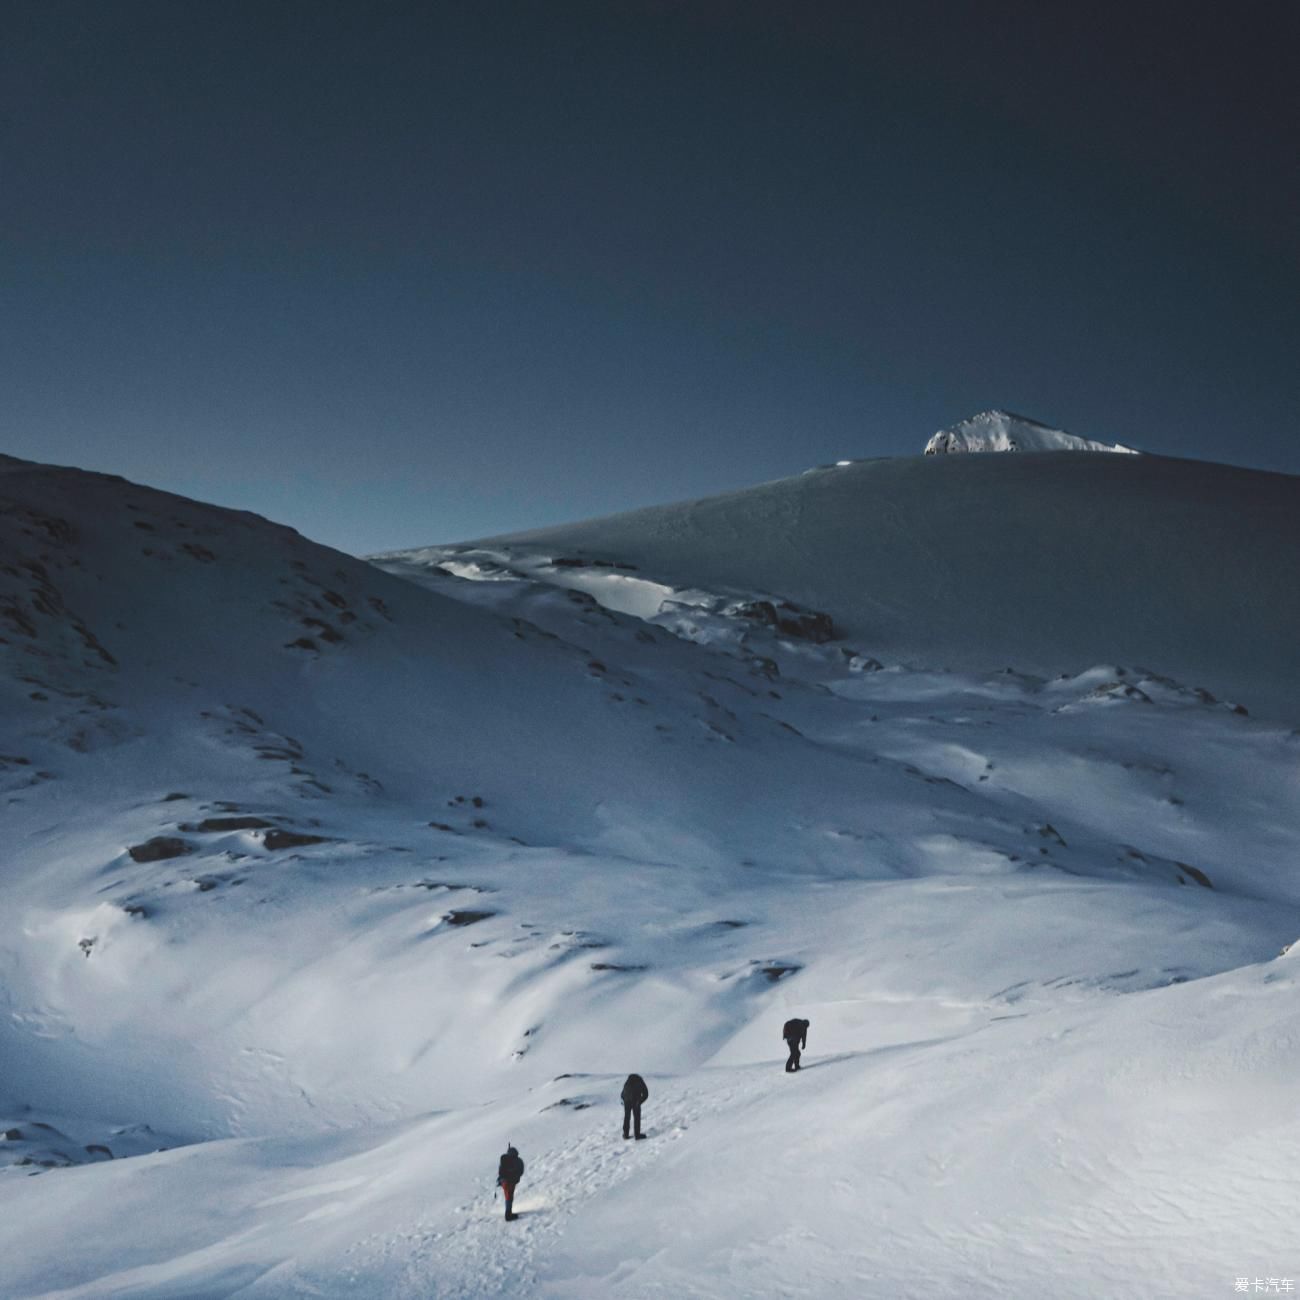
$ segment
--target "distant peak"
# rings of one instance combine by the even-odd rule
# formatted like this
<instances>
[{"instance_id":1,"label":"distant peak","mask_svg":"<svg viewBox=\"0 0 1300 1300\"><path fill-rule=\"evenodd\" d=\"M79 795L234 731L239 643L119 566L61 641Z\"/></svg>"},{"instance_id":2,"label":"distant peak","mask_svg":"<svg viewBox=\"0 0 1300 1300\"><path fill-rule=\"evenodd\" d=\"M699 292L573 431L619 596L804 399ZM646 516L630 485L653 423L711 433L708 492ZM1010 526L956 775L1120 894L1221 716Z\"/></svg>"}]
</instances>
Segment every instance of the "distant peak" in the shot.
<instances>
[{"instance_id":1,"label":"distant peak","mask_svg":"<svg viewBox=\"0 0 1300 1300\"><path fill-rule=\"evenodd\" d=\"M1002 410L994 409L977 414L948 429L937 432L928 441L924 450L926 455L968 452L1011 452L1084 451L1137 454L1134 449L1118 444L1109 444L1077 436L1025 416Z\"/></svg>"}]
</instances>

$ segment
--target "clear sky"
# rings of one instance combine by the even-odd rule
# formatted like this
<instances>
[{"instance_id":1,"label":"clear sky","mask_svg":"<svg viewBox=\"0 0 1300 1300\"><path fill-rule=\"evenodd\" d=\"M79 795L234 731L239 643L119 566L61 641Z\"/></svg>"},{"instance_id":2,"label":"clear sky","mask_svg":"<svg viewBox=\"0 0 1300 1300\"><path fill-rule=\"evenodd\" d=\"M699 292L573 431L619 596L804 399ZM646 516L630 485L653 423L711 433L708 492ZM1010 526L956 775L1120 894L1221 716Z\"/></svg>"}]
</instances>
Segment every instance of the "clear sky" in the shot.
<instances>
[{"instance_id":1,"label":"clear sky","mask_svg":"<svg viewBox=\"0 0 1300 1300\"><path fill-rule=\"evenodd\" d=\"M270 516L353 553L496 533L732 489L837 459L918 453L930 433L984 408L1002 406L1085 435L1167 453L1300 473L1297 75L1300 4L1106 4L643 0L383 3L6 0L0 57L0 452L102 470Z\"/></svg>"}]
</instances>

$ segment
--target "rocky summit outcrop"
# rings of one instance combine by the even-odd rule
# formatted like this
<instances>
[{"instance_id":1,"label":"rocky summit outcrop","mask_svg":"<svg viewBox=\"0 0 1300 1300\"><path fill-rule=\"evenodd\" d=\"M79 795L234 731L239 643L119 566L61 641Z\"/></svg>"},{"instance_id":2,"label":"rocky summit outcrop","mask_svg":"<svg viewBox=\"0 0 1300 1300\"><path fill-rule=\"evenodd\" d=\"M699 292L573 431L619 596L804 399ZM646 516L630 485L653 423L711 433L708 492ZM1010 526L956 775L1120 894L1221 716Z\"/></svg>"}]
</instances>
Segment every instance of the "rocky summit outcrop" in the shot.
<instances>
[{"instance_id":1,"label":"rocky summit outcrop","mask_svg":"<svg viewBox=\"0 0 1300 1300\"><path fill-rule=\"evenodd\" d=\"M1080 437L1013 413L995 409L978 414L932 436L924 448L925 456L967 452L1020 452L1083 451L1138 454L1133 448Z\"/></svg>"}]
</instances>

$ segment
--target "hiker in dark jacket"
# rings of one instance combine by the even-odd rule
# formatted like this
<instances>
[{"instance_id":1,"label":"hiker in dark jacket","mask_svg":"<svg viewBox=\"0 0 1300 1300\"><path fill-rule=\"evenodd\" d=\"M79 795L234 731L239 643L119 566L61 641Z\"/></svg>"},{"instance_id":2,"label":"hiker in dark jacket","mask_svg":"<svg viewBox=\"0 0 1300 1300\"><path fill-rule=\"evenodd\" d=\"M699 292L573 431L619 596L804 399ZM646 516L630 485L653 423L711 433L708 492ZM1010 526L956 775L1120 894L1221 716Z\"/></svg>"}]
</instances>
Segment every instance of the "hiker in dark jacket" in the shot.
<instances>
[{"instance_id":1,"label":"hiker in dark jacket","mask_svg":"<svg viewBox=\"0 0 1300 1300\"><path fill-rule=\"evenodd\" d=\"M498 1173L498 1185L502 1190L505 1201L505 1221L511 1221L519 1217L513 1213L513 1200L515 1188L523 1175L525 1166L515 1147L512 1144L500 1158Z\"/></svg>"},{"instance_id":2,"label":"hiker in dark jacket","mask_svg":"<svg viewBox=\"0 0 1300 1300\"><path fill-rule=\"evenodd\" d=\"M801 1048L806 1048L808 1030L810 1022L805 1019L790 1019L784 1024L782 1033L789 1050L789 1056L785 1066L786 1073L797 1071L800 1067Z\"/></svg>"},{"instance_id":3,"label":"hiker in dark jacket","mask_svg":"<svg viewBox=\"0 0 1300 1300\"><path fill-rule=\"evenodd\" d=\"M648 1098L648 1089L643 1079L636 1073L629 1075L622 1089L621 1096L623 1104L623 1139L629 1139L629 1121L634 1125L635 1140L641 1140L644 1136L641 1130L641 1106Z\"/></svg>"}]
</instances>

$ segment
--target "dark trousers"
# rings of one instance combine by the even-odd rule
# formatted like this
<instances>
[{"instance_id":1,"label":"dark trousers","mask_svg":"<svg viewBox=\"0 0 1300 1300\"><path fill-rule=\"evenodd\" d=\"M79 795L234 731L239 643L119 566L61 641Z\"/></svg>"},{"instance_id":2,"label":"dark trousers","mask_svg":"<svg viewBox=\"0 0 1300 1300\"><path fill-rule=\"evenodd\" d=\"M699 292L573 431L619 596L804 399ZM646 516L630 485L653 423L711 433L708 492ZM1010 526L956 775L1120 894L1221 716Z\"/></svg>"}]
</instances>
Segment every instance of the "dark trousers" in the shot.
<instances>
[{"instance_id":1,"label":"dark trousers","mask_svg":"<svg viewBox=\"0 0 1300 1300\"><path fill-rule=\"evenodd\" d=\"M800 1068L801 1051L798 1039L787 1039L787 1044L789 1048L789 1056L785 1068L787 1072L792 1072Z\"/></svg>"},{"instance_id":2,"label":"dark trousers","mask_svg":"<svg viewBox=\"0 0 1300 1300\"><path fill-rule=\"evenodd\" d=\"M641 1133L641 1103L630 1103L624 1100L623 1129L624 1138L629 1135L629 1121L634 1125L633 1131L638 1137Z\"/></svg>"},{"instance_id":3,"label":"dark trousers","mask_svg":"<svg viewBox=\"0 0 1300 1300\"><path fill-rule=\"evenodd\" d=\"M500 1185L505 1201L505 1216L507 1220L513 1217L513 1198L516 1184L503 1181L498 1185Z\"/></svg>"}]
</instances>

